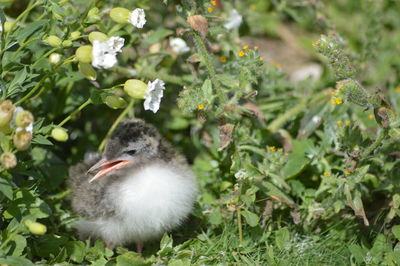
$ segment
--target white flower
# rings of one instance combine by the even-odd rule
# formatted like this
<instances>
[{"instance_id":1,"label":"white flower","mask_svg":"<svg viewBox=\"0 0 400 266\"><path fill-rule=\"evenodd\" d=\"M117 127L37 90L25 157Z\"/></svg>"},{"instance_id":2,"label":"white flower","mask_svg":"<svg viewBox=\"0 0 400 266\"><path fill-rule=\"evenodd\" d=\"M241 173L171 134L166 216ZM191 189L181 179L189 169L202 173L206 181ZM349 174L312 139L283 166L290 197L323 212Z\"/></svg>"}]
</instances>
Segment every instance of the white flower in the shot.
<instances>
[{"instance_id":1,"label":"white flower","mask_svg":"<svg viewBox=\"0 0 400 266\"><path fill-rule=\"evenodd\" d=\"M172 38L169 40L169 44L174 52L179 55L179 54L183 54L191 50L190 49L184 40L180 38Z\"/></svg>"},{"instance_id":2,"label":"white flower","mask_svg":"<svg viewBox=\"0 0 400 266\"><path fill-rule=\"evenodd\" d=\"M233 9L230 14L230 15L226 24L224 24L224 27L229 30L236 28L237 28L241 25L242 21L243 20L241 15L240 15L236 9Z\"/></svg>"},{"instance_id":3,"label":"white flower","mask_svg":"<svg viewBox=\"0 0 400 266\"><path fill-rule=\"evenodd\" d=\"M243 180L247 178L248 177L248 173L245 170L241 169L239 171L234 174L236 175L234 175L236 179L241 180Z\"/></svg>"},{"instance_id":4,"label":"white flower","mask_svg":"<svg viewBox=\"0 0 400 266\"><path fill-rule=\"evenodd\" d=\"M159 79L157 79L152 82L148 82L148 87L146 91L146 97L144 103L144 109L146 110L150 110L154 113L155 113L159 110L161 99L163 96L163 92L165 89L165 82Z\"/></svg>"},{"instance_id":5,"label":"white flower","mask_svg":"<svg viewBox=\"0 0 400 266\"><path fill-rule=\"evenodd\" d=\"M105 69L113 67L117 62L117 58L116 56L119 51L120 53L122 48L124 44L124 39L120 37L112 37L105 41L96 40L93 42L92 55L93 60L92 61L92 65L97 68L105 68Z\"/></svg>"},{"instance_id":6,"label":"white flower","mask_svg":"<svg viewBox=\"0 0 400 266\"><path fill-rule=\"evenodd\" d=\"M137 8L131 12L130 15L129 20L132 25L138 28L143 28L146 22L144 9Z\"/></svg>"}]
</instances>

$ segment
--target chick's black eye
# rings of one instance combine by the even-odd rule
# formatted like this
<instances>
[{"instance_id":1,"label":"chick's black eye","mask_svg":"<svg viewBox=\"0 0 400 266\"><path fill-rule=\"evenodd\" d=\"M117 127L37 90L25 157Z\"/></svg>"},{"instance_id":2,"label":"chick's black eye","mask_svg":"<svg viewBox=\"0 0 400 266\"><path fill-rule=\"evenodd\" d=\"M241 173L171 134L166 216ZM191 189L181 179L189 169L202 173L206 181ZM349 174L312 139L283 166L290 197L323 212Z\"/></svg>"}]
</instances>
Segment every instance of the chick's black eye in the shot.
<instances>
[{"instance_id":1,"label":"chick's black eye","mask_svg":"<svg viewBox=\"0 0 400 266\"><path fill-rule=\"evenodd\" d=\"M129 150L125 152L127 154L132 156L136 154L136 150Z\"/></svg>"}]
</instances>

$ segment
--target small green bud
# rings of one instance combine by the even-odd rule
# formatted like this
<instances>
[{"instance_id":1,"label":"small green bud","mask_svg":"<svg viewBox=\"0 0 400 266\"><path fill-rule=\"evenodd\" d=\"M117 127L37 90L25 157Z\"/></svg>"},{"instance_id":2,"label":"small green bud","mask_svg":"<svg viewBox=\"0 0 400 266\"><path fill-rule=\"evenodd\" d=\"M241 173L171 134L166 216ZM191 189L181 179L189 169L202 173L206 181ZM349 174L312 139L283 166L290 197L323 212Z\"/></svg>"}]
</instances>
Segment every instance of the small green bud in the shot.
<instances>
[{"instance_id":1,"label":"small green bud","mask_svg":"<svg viewBox=\"0 0 400 266\"><path fill-rule=\"evenodd\" d=\"M106 97L104 101L110 108L114 109L118 109L126 107L127 104L125 100L121 97L114 95L110 95Z\"/></svg>"},{"instance_id":2,"label":"small green bud","mask_svg":"<svg viewBox=\"0 0 400 266\"><path fill-rule=\"evenodd\" d=\"M24 127L24 128L28 126L33 123L34 119L34 118L31 112L26 110L24 110L17 113L15 119L15 124L19 127Z\"/></svg>"},{"instance_id":3,"label":"small green bud","mask_svg":"<svg viewBox=\"0 0 400 266\"><path fill-rule=\"evenodd\" d=\"M51 35L46 38L47 45L48 44L53 47L56 48L61 47L62 41L60 38L54 35Z\"/></svg>"},{"instance_id":4,"label":"small green bud","mask_svg":"<svg viewBox=\"0 0 400 266\"><path fill-rule=\"evenodd\" d=\"M49 57L49 61L51 64L55 64L54 65L59 63L60 62L62 57L61 54L57 53L52 53Z\"/></svg>"},{"instance_id":5,"label":"small green bud","mask_svg":"<svg viewBox=\"0 0 400 266\"><path fill-rule=\"evenodd\" d=\"M75 55L78 61L84 63L91 63L92 61L92 46L90 45L85 45L80 47L76 50Z\"/></svg>"},{"instance_id":6,"label":"small green bud","mask_svg":"<svg viewBox=\"0 0 400 266\"><path fill-rule=\"evenodd\" d=\"M134 79L130 79L126 81L124 85L124 91L131 97L135 99L144 99L146 95L146 91L148 86L147 84L140 80Z\"/></svg>"},{"instance_id":7,"label":"small green bud","mask_svg":"<svg viewBox=\"0 0 400 266\"><path fill-rule=\"evenodd\" d=\"M95 70L90 63L85 63L79 62L78 67L80 71L87 79L92 80L96 80L97 76L97 74Z\"/></svg>"},{"instance_id":8,"label":"small green bud","mask_svg":"<svg viewBox=\"0 0 400 266\"><path fill-rule=\"evenodd\" d=\"M17 165L17 161L16 157L13 153L9 152L4 152L4 153L0 155L0 162L2 166L6 169L10 169L15 167Z\"/></svg>"},{"instance_id":9,"label":"small green bud","mask_svg":"<svg viewBox=\"0 0 400 266\"><path fill-rule=\"evenodd\" d=\"M100 20L101 18L99 14L99 9L97 8L93 8L89 10L87 18L88 18L88 22L93 23Z\"/></svg>"},{"instance_id":10,"label":"small green bud","mask_svg":"<svg viewBox=\"0 0 400 266\"><path fill-rule=\"evenodd\" d=\"M97 40L101 41L105 41L109 39L107 35L101 32L95 31L92 32L88 35L89 41L93 44L94 41Z\"/></svg>"},{"instance_id":11,"label":"small green bud","mask_svg":"<svg viewBox=\"0 0 400 266\"><path fill-rule=\"evenodd\" d=\"M6 21L4 24L4 32L6 32L6 33L10 31L11 31L11 30L13 27L15 23L16 22L12 22Z\"/></svg>"},{"instance_id":12,"label":"small green bud","mask_svg":"<svg viewBox=\"0 0 400 266\"><path fill-rule=\"evenodd\" d=\"M62 43L62 47L71 47L72 45L72 41L70 40L64 40Z\"/></svg>"},{"instance_id":13,"label":"small green bud","mask_svg":"<svg viewBox=\"0 0 400 266\"><path fill-rule=\"evenodd\" d=\"M78 31L73 31L75 32L71 32L70 37L70 39L74 40L80 37L81 35L82 34Z\"/></svg>"},{"instance_id":14,"label":"small green bud","mask_svg":"<svg viewBox=\"0 0 400 266\"><path fill-rule=\"evenodd\" d=\"M47 229L48 228L44 225L38 222L32 222L34 221L27 220L25 223L25 224L30 232L33 234L38 235L44 235L46 233Z\"/></svg>"},{"instance_id":15,"label":"small green bud","mask_svg":"<svg viewBox=\"0 0 400 266\"><path fill-rule=\"evenodd\" d=\"M125 24L129 22L130 11L128 9L119 7L117 8L115 8L111 9L110 14L110 18L114 21L121 24Z\"/></svg>"},{"instance_id":16,"label":"small green bud","mask_svg":"<svg viewBox=\"0 0 400 266\"><path fill-rule=\"evenodd\" d=\"M13 116L13 113L15 109L15 107L12 102L11 100L4 100L0 105L0 127L3 127L1 128L8 126Z\"/></svg>"},{"instance_id":17,"label":"small green bud","mask_svg":"<svg viewBox=\"0 0 400 266\"><path fill-rule=\"evenodd\" d=\"M64 142L68 140L68 134L66 130L62 128L57 128L59 127L52 129L51 134L52 137L56 140L62 142Z\"/></svg>"},{"instance_id":18,"label":"small green bud","mask_svg":"<svg viewBox=\"0 0 400 266\"><path fill-rule=\"evenodd\" d=\"M24 130L23 130L15 133L13 139L13 143L16 149L22 151L28 149L31 143L32 137L32 133Z\"/></svg>"}]
</instances>

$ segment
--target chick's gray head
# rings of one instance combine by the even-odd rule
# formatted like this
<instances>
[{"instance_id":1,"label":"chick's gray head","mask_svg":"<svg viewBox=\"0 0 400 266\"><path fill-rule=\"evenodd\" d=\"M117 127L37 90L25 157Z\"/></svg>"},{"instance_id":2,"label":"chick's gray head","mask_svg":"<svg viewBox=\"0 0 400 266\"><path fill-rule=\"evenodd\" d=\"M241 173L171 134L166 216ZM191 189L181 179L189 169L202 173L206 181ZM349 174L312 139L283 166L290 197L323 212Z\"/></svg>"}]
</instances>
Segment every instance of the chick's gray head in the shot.
<instances>
[{"instance_id":1,"label":"chick's gray head","mask_svg":"<svg viewBox=\"0 0 400 266\"><path fill-rule=\"evenodd\" d=\"M140 165L150 161L157 156L160 145L160 136L156 129L152 126L147 124L144 121L137 119L128 120L120 124L109 139L104 152L100 161L90 168L88 172L98 171L97 174L89 181L91 182L103 176L117 171L140 167Z\"/></svg>"}]
</instances>

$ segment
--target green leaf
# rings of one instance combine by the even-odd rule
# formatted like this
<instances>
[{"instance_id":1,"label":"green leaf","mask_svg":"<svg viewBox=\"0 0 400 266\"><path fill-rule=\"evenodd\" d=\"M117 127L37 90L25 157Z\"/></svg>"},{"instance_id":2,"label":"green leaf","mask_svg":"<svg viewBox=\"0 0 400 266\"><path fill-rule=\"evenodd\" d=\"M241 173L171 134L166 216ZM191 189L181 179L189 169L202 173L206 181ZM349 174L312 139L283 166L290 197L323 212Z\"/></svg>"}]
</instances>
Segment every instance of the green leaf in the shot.
<instances>
[{"instance_id":1,"label":"green leaf","mask_svg":"<svg viewBox=\"0 0 400 266\"><path fill-rule=\"evenodd\" d=\"M22 257L18 257L8 256L9 257L1 258L0 259L0 264L3 265L10 265L27 266L31 266L36 265L29 261L29 260Z\"/></svg>"},{"instance_id":2,"label":"green leaf","mask_svg":"<svg viewBox=\"0 0 400 266\"><path fill-rule=\"evenodd\" d=\"M12 185L10 181L6 179L0 178L0 192L6 197L11 200L13 199L13 192Z\"/></svg>"},{"instance_id":3,"label":"green leaf","mask_svg":"<svg viewBox=\"0 0 400 266\"><path fill-rule=\"evenodd\" d=\"M351 244L348 248L358 263L360 263L360 264L364 262L364 258L366 254L365 250L360 246L356 244Z\"/></svg>"},{"instance_id":4,"label":"green leaf","mask_svg":"<svg viewBox=\"0 0 400 266\"><path fill-rule=\"evenodd\" d=\"M161 28L148 35L147 38L144 39L143 42L146 45L151 45L158 42L168 36L174 33L173 32L173 31L163 28Z\"/></svg>"},{"instance_id":5,"label":"green leaf","mask_svg":"<svg viewBox=\"0 0 400 266\"><path fill-rule=\"evenodd\" d=\"M400 225L396 225L392 227L392 231L395 237L399 240L400 240Z\"/></svg>"},{"instance_id":6,"label":"green leaf","mask_svg":"<svg viewBox=\"0 0 400 266\"><path fill-rule=\"evenodd\" d=\"M259 221L259 216L256 214L247 210L242 210L241 213L244 217L247 223L248 224L252 227L254 227L258 225Z\"/></svg>"},{"instance_id":7,"label":"green leaf","mask_svg":"<svg viewBox=\"0 0 400 266\"><path fill-rule=\"evenodd\" d=\"M1 8L0 11L0 23L3 27L3 25L6 21L5 13L4 12L3 8Z\"/></svg>"},{"instance_id":8,"label":"green leaf","mask_svg":"<svg viewBox=\"0 0 400 266\"><path fill-rule=\"evenodd\" d=\"M311 140L306 139L300 140L302 141L294 140L292 142L293 148L293 152L289 153L287 162L283 170L283 171L285 178L291 178L296 176L301 173L310 160L307 156L306 158L306 152L311 150L312 144Z\"/></svg>"},{"instance_id":9,"label":"green leaf","mask_svg":"<svg viewBox=\"0 0 400 266\"><path fill-rule=\"evenodd\" d=\"M37 144L43 145L47 145L51 146L54 144L42 135L35 135L32 141L32 143Z\"/></svg>"},{"instance_id":10,"label":"green leaf","mask_svg":"<svg viewBox=\"0 0 400 266\"><path fill-rule=\"evenodd\" d=\"M11 255L14 256L20 256L22 255L25 248L27 244L26 238L21 235L15 235L13 238L13 242L15 246L13 246L12 253Z\"/></svg>"},{"instance_id":11,"label":"green leaf","mask_svg":"<svg viewBox=\"0 0 400 266\"><path fill-rule=\"evenodd\" d=\"M281 250L285 249L286 246L290 245L290 233L288 229L286 228L282 228L275 232L275 242L277 247Z\"/></svg>"},{"instance_id":12,"label":"green leaf","mask_svg":"<svg viewBox=\"0 0 400 266\"><path fill-rule=\"evenodd\" d=\"M148 262L147 264L145 260L140 254L132 252L127 252L122 255L118 256L116 260L117 262L116 266L139 266L150 265Z\"/></svg>"},{"instance_id":13,"label":"green leaf","mask_svg":"<svg viewBox=\"0 0 400 266\"><path fill-rule=\"evenodd\" d=\"M80 241L68 241L65 246L67 251L68 257L72 260L78 263L81 263L83 260L85 256L86 252L84 243Z\"/></svg>"},{"instance_id":14,"label":"green leaf","mask_svg":"<svg viewBox=\"0 0 400 266\"><path fill-rule=\"evenodd\" d=\"M209 219L210 223L214 225L218 225L221 224L222 220L221 213L221 211L219 207L218 207L214 209L213 209L209 217Z\"/></svg>"},{"instance_id":15,"label":"green leaf","mask_svg":"<svg viewBox=\"0 0 400 266\"><path fill-rule=\"evenodd\" d=\"M33 22L26 24L26 27L22 28L22 30L16 31L16 33L15 34L18 41L21 42L36 32L41 32L41 33L45 32L41 29L44 28L47 24L48 26L48 21L47 19L45 20L41 20Z\"/></svg>"}]
</instances>

